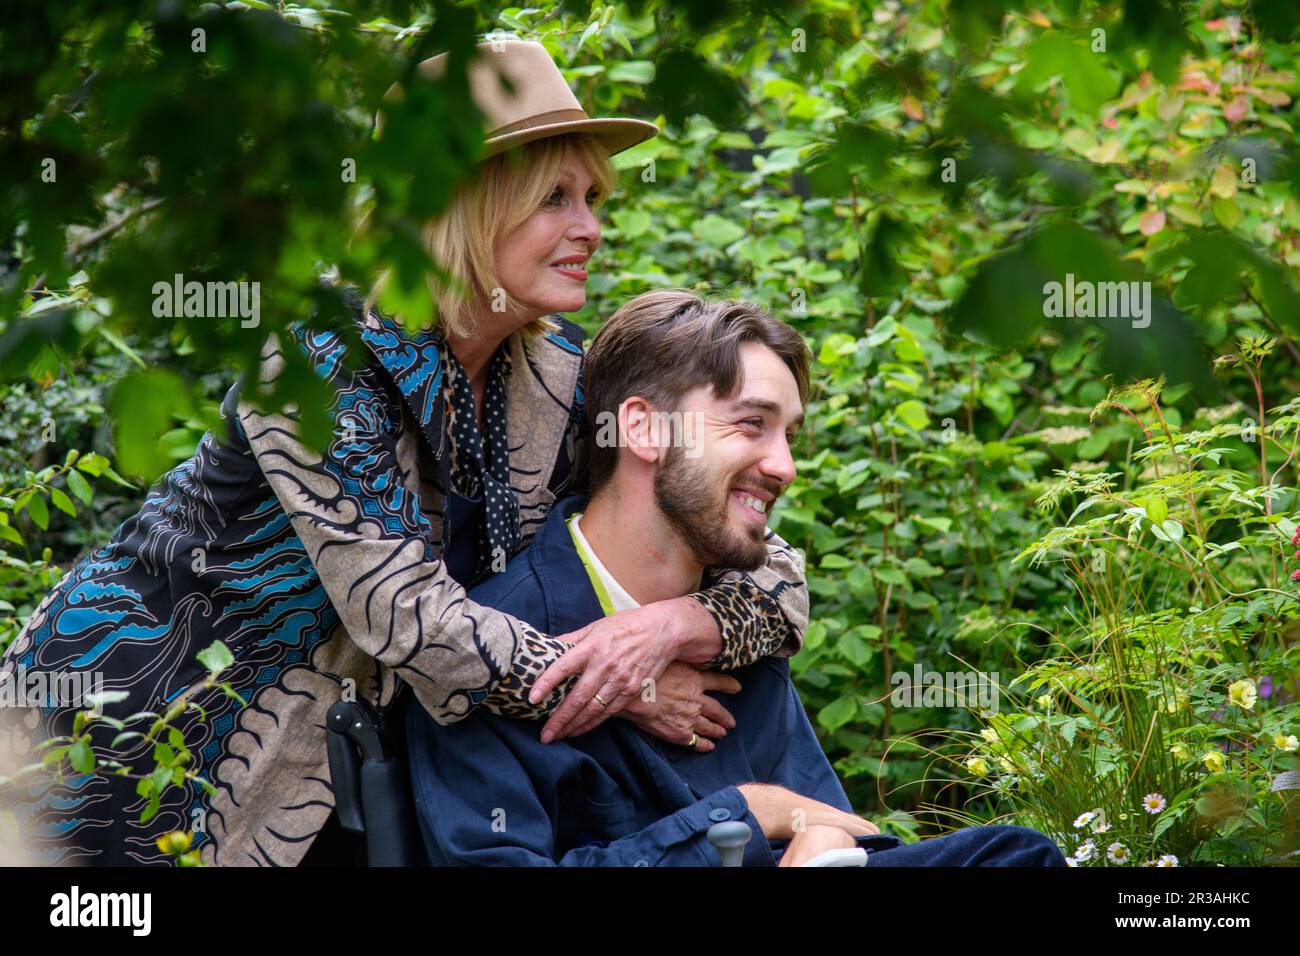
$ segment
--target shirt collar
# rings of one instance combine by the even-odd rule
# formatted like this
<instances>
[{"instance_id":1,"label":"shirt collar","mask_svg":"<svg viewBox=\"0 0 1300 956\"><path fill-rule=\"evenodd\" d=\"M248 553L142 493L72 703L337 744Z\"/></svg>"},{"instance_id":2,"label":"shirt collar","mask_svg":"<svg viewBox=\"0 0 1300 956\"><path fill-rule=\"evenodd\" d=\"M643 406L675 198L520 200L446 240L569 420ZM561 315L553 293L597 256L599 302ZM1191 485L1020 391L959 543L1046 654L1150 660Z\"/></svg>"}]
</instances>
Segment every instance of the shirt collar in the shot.
<instances>
[{"instance_id":1,"label":"shirt collar","mask_svg":"<svg viewBox=\"0 0 1300 956\"><path fill-rule=\"evenodd\" d=\"M568 517L585 507L588 497L575 495L556 503L543 526L534 537L527 551L531 567L539 582L546 608L550 632L557 635L580 629L606 615L587 574L567 525Z\"/></svg>"}]
</instances>

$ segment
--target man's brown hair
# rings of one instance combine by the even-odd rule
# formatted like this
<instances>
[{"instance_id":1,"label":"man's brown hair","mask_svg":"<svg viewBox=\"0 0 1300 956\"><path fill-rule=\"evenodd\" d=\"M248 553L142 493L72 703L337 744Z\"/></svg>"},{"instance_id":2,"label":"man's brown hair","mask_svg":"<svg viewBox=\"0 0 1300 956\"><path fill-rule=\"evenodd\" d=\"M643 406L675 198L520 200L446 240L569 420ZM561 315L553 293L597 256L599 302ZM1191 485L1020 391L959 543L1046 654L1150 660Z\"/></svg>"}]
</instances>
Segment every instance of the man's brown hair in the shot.
<instances>
[{"instance_id":1,"label":"man's brown hair","mask_svg":"<svg viewBox=\"0 0 1300 956\"><path fill-rule=\"evenodd\" d=\"M744 385L739 348L750 341L762 344L777 354L794 375L801 403L806 403L809 389L809 352L801 335L757 305L737 300L708 301L689 290L664 288L637 296L619 308L597 334L585 361L586 415L598 433L602 422L616 420L620 404L633 395L643 397L658 410L672 412L686 392L707 385L722 399L734 395ZM593 441L590 462L590 491L594 493L613 477L619 447Z\"/></svg>"}]
</instances>

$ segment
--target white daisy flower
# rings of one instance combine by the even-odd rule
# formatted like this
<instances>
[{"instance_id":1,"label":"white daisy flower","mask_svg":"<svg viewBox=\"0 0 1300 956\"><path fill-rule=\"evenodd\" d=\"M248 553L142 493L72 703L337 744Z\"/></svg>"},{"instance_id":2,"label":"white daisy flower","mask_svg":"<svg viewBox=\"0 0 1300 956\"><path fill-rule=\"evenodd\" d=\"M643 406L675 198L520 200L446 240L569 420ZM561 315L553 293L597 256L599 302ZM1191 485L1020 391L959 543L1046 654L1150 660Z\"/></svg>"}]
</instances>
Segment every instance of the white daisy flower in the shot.
<instances>
[{"instance_id":1,"label":"white daisy flower","mask_svg":"<svg viewBox=\"0 0 1300 956\"><path fill-rule=\"evenodd\" d=\"M1107 857L1113 862L1119 864L1129 863L1130 858L1129 853L1125 846L1118 842L1114 842L1107 848Z\"/></svg>"},{"instance_id":2,"label":"white daisy flower","mask_svg":"<svg viewBox=\"0 0 1300 956\"><path fill-rule=\"evenodd\" d=\"M1158 867L1175 867L1179 866L1178 858L1172 854L1166 854L1161 856L1155 864Z\"/></svg>"}]
</instances>

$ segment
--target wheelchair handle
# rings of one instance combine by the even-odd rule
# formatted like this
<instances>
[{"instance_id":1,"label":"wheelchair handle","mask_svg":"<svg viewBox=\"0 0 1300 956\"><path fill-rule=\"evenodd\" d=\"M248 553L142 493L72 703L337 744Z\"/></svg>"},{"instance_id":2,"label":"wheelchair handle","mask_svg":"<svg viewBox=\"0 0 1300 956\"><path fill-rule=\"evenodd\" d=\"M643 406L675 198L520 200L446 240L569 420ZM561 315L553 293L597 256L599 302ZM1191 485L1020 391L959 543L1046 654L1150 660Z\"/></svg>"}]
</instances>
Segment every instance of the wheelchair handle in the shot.
<instances>
[{"instance_id":1,"label":"wheelchair handle","mask_svg":"<svg viewBox=\"0 0 1300 956\"><path fill-rule=\"evenodd\" d=\"M402 763L398 759L399 742L390 735L382 717L363 703L343 701L331 705L326 716L328 761L339 823L345 831L365 835L369 866L410 866L419 863L415 849L418 839L410 808L404 801L406 780Z\"/></svg>"},{"instance_id":2,"label":"wheelchair handle","mask_svg":"<svg viewBox=\"0 0 1300 956\"><path fill-rule=\"evenodd\" d=\"M751 827L742 821L727 821L713 824L707 832L707 838L718 852L724 867L741 867L745 848L752 837Z\"/></svg>"}]
</instances>

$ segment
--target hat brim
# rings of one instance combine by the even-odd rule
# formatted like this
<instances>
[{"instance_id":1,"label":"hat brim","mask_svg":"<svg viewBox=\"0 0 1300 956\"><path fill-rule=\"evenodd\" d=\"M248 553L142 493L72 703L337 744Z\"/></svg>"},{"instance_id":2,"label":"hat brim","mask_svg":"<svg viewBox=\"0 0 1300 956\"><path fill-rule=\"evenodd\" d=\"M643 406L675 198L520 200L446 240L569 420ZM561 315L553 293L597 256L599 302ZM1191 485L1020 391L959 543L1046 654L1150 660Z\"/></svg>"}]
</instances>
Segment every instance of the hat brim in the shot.
<instances>
[{"instance_id":1,"label":"hat brim","mask_svg":"<svg viewBox=\"0 0 1300 956\"><path fill-rule=\"evenodd\" d=\"M511 148L541 139L573 132L589 133L605 146L611 156L630 148L653 137L659 133L658 125L646 121L627 118L593 118L545 125L515 131L486 139L483 157L495 155Z\"/></svg>"}]
</instances>

